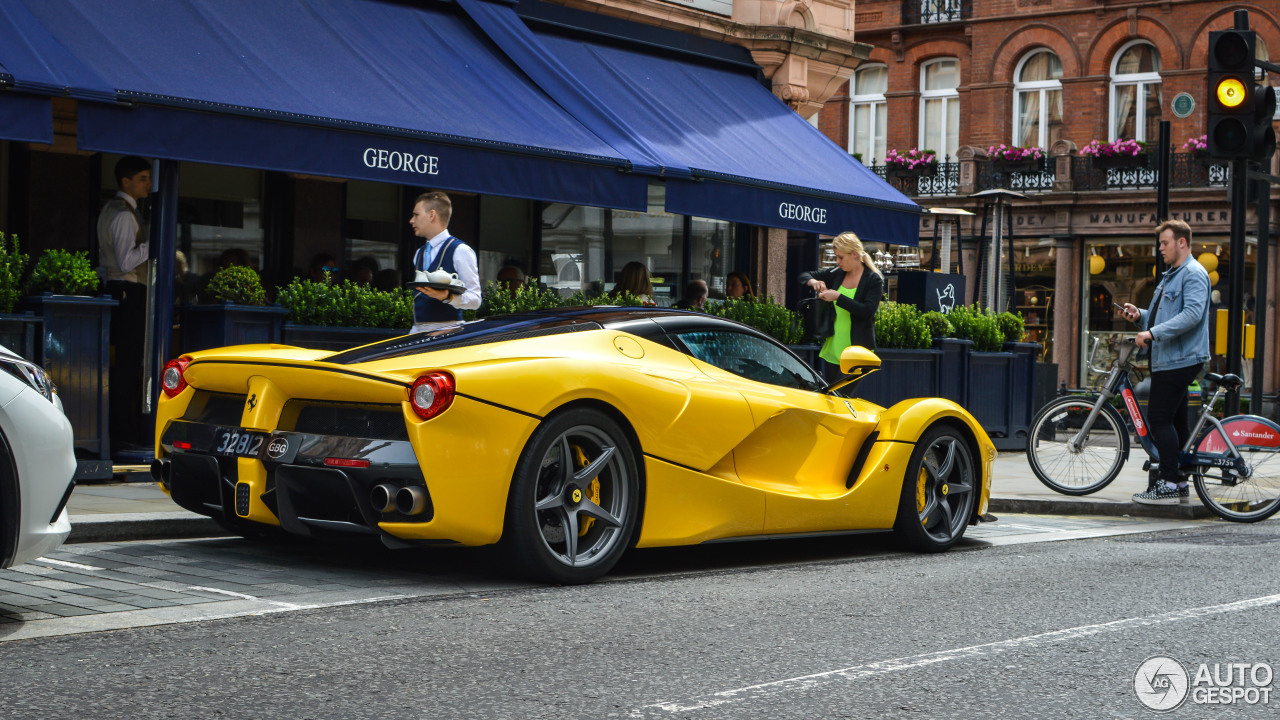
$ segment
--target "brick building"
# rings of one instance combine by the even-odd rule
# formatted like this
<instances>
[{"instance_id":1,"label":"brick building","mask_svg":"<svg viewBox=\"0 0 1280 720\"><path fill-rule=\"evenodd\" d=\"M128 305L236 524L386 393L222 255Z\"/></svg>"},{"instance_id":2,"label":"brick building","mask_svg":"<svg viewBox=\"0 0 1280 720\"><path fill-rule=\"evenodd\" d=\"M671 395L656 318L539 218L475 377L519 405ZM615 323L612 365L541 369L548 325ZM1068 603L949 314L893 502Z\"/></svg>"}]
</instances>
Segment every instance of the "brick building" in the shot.
<instances>
[{"instance_id":1,"label":"brick building","mask_svg":"<svg viewBox=\"0 0 1280 720\"><path fill-rule=\"evenodd\" d=\"M1146 303L1154 287L1154 227L1158 173L1154 155L1142 155L1128 167L1115 167L1080 152L1091 142L1131 138L1157 145L1160 120L1170 121L1172 146L1170 213L1192 224L1196 256L1210 254L1220 267L1215 296L1225 301L1230 249L1227 168L1196 156L1185 143L1204 134L1208 32L1232 27L1234 10L1245 8L1258 35L1257 57L1269 60L1280 46L1280 10L1273 4L1226 4L1211 1L1114 3L1101 0L861 0L855 9L856 38L874 47L851 81L822 108L817 124L826 135L879 170L925 207L964 208L976 214L959 224L969 299L1022 311L1034 338L1046 344L1045 359L1057 362L1061 379L1074 387L1089 381L1084 366L1089 339L1125 332L1128 324L1111 313L1111 301ZM931 175L901 177L883 164L886 155L919 147L937 151L939 162ZM1001 144L1040 148L1043 158L1019 169L989 156L988 150ZM1257 214L1249 205L1245 294L1252 297L1255 285ZM1003 294L988 279L997 216L1001 217ZM1277 385L1275 332L1267 336L1265 392L1273 394ZM1267 313L1274 318L1277 261L1272 248ZM1008 196L998 214L990 195L971 196L999 187L1026 197ZM928 250L936 234L932 216L921 222L921 244ZM1277 204L1271 202L1271 242L1277 235Z\"/></svg>"}]
</instances>

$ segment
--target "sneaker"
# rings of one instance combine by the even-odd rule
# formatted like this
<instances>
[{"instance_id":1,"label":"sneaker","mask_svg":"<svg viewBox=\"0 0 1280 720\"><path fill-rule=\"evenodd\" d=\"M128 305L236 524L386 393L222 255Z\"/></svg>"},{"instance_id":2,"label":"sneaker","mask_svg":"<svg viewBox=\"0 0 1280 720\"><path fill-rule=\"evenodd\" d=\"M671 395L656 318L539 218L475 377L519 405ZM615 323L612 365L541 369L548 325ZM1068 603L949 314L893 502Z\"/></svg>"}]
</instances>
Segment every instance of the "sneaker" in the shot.
<instances>
[{"instance_id":1,"label":"sneaker","mask_svg":"<svg viewBox=\"0 0 1280 720\"><path fill-rule=\"evenodd\" d=\"M1135 494L1131 497L1135 503L1153 505L1178 505L1183 497L1189 498L1189 489L1180 489L1173 485L1167 483L1162 479L1157 481L1156 487L1144 492Z\"/></svg>"}]
</instances>

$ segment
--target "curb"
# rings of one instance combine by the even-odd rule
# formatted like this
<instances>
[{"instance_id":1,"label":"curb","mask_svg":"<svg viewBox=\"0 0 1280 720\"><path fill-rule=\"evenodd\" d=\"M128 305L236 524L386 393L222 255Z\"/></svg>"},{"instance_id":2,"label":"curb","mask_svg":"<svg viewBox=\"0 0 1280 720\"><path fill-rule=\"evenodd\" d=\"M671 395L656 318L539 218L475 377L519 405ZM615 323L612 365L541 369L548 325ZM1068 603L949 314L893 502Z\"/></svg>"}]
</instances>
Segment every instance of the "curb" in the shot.
<instances>
[{"instance_id":1,"label":"curb","mask_svg":"<svg viewBox=\"0 0 1280 720\"><path fill-rule=\"evenodd\" d=\"M1033 514L1119 516L1160 518L1165 519L1210 519L1217 516L1197 501L1191 504L1171 505L1146 505L1135 503L1077 500L1046 500L1019 498L992 498L988 502L989 511L993 513L1005 512Z\"/></svg>"},{"instance_id":2,"label":"curb","mask_svg":"<svg viewBox=\"0 0 1280 720\"><path fill-rule=\"evenodd\" d=\"M66 543L119 542L142 540L196 538L228 536L228 532L210 518L186 512L165 513L134 513L75 515L71 516L72 529Z\"/></svg>"}]
</instances>

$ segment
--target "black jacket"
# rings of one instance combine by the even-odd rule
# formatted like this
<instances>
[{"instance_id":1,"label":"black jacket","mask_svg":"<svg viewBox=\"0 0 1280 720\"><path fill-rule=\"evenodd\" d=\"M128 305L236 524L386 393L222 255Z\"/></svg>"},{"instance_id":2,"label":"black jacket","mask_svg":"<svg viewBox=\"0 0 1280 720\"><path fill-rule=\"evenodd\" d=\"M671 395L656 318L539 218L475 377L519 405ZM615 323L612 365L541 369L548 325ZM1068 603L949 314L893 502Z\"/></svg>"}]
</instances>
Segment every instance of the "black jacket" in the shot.
<instances>
[{"instance_id":1,"label":"black jacket","mask_svg":"<svg viewBox=\"0 0 1280 720\"><path fill-rule=\"evenodd\" d=\"M862 346L872 350L876 350L874 316L883 297L884 285L882 277L864 266L862 275L853 298L842 295L835 301L836 305L850 313L851 321L849 344ZM817 325L813 330L814 335L825 338L834 335L835 313L831 303L817 300L818 316ZM800 275L800 283L805 287L812 278L824 282L829 289L839 289L846 273L837 267L826 270L806 272Z\"/></svg>"}]
</instances>

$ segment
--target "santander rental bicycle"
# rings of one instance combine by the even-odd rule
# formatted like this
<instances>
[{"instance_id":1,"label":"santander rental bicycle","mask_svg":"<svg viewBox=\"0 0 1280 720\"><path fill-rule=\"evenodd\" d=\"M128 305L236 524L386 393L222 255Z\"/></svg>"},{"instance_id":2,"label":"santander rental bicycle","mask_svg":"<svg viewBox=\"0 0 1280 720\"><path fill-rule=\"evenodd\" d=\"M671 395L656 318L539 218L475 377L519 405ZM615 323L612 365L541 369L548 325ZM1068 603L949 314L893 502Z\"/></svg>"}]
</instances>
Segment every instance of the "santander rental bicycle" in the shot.
<instances>
[{"instance_id":1,"label":"santander rental bicycle","mask_svg":"<svg viewBox=\"0 0 1280 720\"><path fill-rule=\"evenodd\" d=\"M1119 341L1117 356L1109 370L1092 367L1099 343L1096 338L1088 365L1098 372L1108 372L1099 392L1058 397L1040 409L1030 424L1026 450L1031 469L1041 482L1060 493L1079 496L1096 492L1115 480L1130 453L1130 433L1126 421L1111 401L1118 396L1123 402L1139 442L1151 459L1149 468L1160 462L1145 416L1135 398L1130 377L1137 348L1133 338ZM1217 388L1206 403L1180 455L1180 465L1189 473L1202 504L1225 520L1256 523L1280 511L1280 425L1262 416L1240 415L1220 420L1211 414L1215 403L1228 389L1237 388L1244 382L1235 374L1221 375L1209 373L1203 378Z\"/></svg>"}]
</instances>

